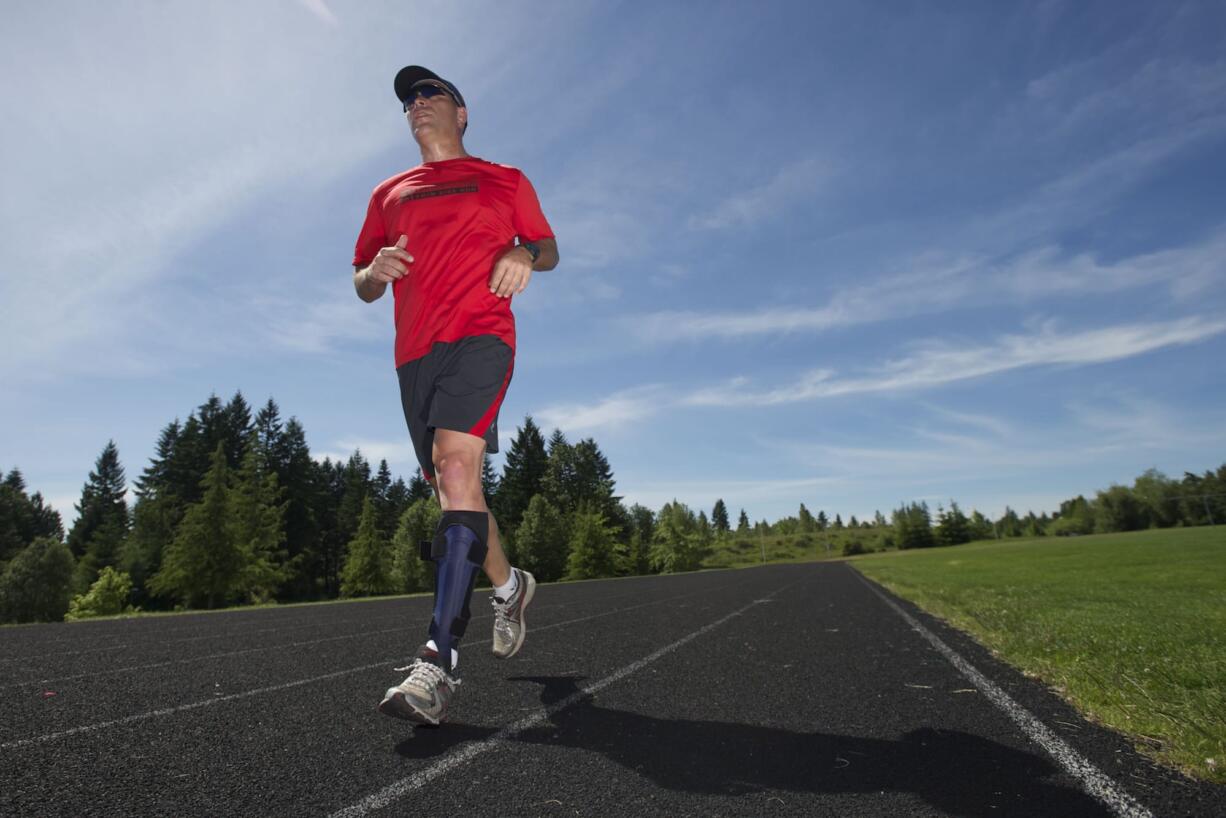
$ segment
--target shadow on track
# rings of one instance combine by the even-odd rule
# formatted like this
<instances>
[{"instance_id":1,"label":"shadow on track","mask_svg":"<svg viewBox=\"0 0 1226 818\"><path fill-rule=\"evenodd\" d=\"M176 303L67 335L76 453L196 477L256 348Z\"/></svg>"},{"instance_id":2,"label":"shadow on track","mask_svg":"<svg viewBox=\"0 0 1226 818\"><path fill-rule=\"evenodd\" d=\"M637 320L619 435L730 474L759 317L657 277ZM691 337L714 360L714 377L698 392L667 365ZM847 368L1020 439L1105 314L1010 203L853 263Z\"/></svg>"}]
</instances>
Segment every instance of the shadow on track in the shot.
<instances>
[{"instance_id":1,"label":"shadow on track","mask_svg":"<svg viewBox=\"0 0 1226 818\"><path fill-rule=\"evenodd\" d=\"M600 754L665 788L698 794L736 796L768 790L820 793L912 792L948 814L964 816L999 815L1110 815L1105 806L1077 788L1045 780L1060 771L1044 756L1020 751L969 733L928 728L911 731L897 741L815 733L800 733L777 728L725 722L666 719L601 707L588 695L553 714L549 724L523 731L512 740L532 744L573 747ZM452 723L439 730L421 731L395 748L402 757L424 759L442 755L453 748L494 735L498 730ZM542 703L547 707L579 692L583 677L516 677L510 680L542 684Z\"/></svg>"}]
</instances>

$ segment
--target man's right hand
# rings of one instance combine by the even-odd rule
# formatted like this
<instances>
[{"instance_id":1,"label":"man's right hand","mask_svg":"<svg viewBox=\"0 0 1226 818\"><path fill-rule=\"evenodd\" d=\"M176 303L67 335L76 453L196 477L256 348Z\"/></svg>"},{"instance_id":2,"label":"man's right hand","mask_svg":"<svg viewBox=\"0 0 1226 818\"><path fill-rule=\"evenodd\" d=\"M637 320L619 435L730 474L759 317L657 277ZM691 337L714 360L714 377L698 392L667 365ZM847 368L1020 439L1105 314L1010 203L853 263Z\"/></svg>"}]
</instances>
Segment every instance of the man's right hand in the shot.
<instances>
[{"instance_id":1,"label":"man's right hand","mask_svg":"<svg viewBox=\"0 0 1226 818\"><path fill-rule=\"evenodd\" d=\"M376 255L366 270L366 274L369 279L383 284L392 283L402 278L410 272L410 266L415 259L405 250L407 243L407 236L401 234L395 245L382 248Z\"/></svg>"}]
</instances>

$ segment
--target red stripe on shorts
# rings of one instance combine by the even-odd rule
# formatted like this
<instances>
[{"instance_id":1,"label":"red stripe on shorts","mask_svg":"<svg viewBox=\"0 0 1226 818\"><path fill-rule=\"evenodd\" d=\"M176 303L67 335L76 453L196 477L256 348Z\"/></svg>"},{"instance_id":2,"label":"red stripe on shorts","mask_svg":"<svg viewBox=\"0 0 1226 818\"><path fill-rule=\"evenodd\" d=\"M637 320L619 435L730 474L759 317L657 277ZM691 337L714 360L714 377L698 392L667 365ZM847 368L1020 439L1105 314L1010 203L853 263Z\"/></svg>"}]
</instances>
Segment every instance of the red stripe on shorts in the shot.
<instances>
[{"instance_id":1,"label":"red stripe on shorts","mask_svg":"<svg viewBox=\"0 0 1226 818\"><path fill-rule=\"evenodd\" d=\"M513 372L514 362L513 358L507 370L501 389L496 398L475 425L469 430L469 434L480 437L484 436L490 425L494 422L508 387Z\"/></svg>"}]
</instances>

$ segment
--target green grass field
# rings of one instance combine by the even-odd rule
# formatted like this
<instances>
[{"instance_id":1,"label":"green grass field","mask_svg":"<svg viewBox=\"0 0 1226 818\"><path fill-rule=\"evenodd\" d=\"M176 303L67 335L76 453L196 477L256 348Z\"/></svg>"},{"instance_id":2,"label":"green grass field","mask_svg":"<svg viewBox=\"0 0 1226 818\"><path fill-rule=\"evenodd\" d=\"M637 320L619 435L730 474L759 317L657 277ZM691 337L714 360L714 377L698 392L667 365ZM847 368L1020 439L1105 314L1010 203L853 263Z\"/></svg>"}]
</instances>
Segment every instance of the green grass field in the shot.
<instances>
[{"instance_id":1,"label":"green grass field","mask_svg":"<svg viewBox=\"0 0 1226 818\"><path fill-rule=\"evenodd\" d=\"M1092 719L1133 736L1144 751L1197 777L1226 784L1226 526L1062 538L1047 538L981 543L919 551L894 552L854 558L853 564L874 580L974 636L1013 665L1051 685Z\"/></svg>"}]
</instances>

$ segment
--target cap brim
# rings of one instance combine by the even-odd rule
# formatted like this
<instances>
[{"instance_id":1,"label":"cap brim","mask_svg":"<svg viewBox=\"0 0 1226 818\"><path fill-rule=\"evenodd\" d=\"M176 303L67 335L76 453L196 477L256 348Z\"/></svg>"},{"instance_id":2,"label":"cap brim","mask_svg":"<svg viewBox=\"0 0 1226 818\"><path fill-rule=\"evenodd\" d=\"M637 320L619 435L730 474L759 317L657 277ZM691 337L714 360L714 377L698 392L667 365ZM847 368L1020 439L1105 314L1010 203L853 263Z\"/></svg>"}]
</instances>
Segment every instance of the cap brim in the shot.
<instances>
[{"instance_id":1,"label":"cap brim","mask_svg":"<svg viewBox=\"0 0 1226 818\"><path fill-rule=\"evenodd\" d=\"M444 80L432 71L420 66L411 65L403 68L397 73L394 82L394 88L397 98L403 102L413 85L423 80L434 80L446 84Z\"/></svg>"}]
</instances>

